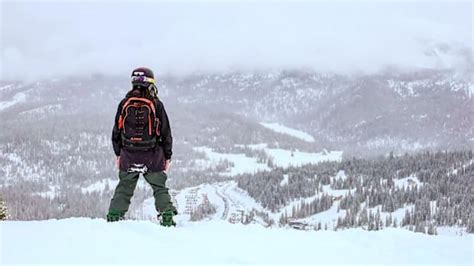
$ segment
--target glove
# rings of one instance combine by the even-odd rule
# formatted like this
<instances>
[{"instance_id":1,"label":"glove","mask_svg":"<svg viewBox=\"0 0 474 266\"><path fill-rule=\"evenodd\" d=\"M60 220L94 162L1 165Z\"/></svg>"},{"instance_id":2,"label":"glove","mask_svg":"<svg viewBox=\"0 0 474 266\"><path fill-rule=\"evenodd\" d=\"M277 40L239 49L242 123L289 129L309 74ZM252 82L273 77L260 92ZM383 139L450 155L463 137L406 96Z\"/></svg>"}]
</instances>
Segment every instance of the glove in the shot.
<instances>
[{"instance_id":1,"label":"glove","mask_svg":"<svg viewBox=\"0 0 474 266\"><path fill-rule=\"evenodd\" d=\"M120 156L117 156L115 160L115 165L117 169L120 169Z\"/></svg>"},{"instance_id":2,"label":"glove","mask_svg":"<svg viewBox=\"0 0 474 266\"><path fill-rule=\"evenodd\" d=\"M169 169L171 165L171 160L169 159L165 161L164 167L164 171L167 172L168 172Z\"/></svg>"}]
</instances>

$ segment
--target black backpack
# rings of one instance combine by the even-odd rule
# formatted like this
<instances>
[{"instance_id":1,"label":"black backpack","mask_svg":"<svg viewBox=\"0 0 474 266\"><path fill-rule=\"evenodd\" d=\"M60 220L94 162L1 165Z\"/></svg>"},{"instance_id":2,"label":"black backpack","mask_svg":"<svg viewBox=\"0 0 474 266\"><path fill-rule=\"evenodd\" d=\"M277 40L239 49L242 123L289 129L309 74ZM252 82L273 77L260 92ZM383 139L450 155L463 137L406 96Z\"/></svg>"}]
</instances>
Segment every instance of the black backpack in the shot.
<instances>
[{"instance_id":1,"label":"black backpack","mask_svg":"<svg viewBox=\"0 0 474 266\"><path fill-rule=\"evenodd\" d=\"M160 136L159 127L160 122L157 116L156 109L156 99L140 96L131 95L126 98L119 118L118 125L121 132L122 145L126 149L136 151L146 151L154 148L157 144L157 138Z\"/></svg>"}]
</instances>

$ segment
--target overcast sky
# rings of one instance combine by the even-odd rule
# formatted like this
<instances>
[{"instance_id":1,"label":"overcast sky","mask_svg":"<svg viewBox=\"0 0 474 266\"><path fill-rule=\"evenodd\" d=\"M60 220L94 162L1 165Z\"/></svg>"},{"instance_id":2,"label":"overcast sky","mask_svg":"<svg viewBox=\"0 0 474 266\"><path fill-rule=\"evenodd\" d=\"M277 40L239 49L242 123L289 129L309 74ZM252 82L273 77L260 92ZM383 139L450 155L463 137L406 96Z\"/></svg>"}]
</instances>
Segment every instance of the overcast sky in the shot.
<instances>
[{"instance_id":1,"label":"overcast sky","mask_svg":"<svg viewBox=\"0 0 474 266\"><path fill-rule=\"evenodd\" d=\"M1 1L1 47L0 79L8 79L50 77L98 72L128 75L132 68L138 66L149 66L159 73L186 74L193 72L240 70L296 68L313 68L320 71L353 72L372 72L387 66L396 66L406 69L422 67L451 67L461 63L473 49L472 23L473 7L471 2L431 2L427 1L390 3L377 1L361 2L264 2L257 4L248 1L238 2L186 2L172 3L128 2L114 3L110 1L65 3L55 2L7 2Z\"/></svg>"}]
</instances>

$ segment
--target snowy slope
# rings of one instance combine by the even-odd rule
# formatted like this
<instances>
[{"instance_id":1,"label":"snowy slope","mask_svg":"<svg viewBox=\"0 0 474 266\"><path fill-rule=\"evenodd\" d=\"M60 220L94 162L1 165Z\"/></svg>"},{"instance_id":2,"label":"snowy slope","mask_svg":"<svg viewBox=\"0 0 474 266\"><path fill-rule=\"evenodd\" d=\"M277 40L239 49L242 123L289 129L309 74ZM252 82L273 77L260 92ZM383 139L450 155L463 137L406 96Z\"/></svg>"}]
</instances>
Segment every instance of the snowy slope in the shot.
<instances>
[{"instance_id":1,"label":"snowy slope","mask_svg":"<svg viewBox=\"0 0 474 266\"><path fill-rule=\"evenodd\" d=\"M248 157L244 154L236 154L222 153L214 152L211 148L203 147L198 147L193 150L205 153L207 158L208 158L207 162L202 162L203 166L211 167L217 164L222 161L228 161L233 165L229 168L229 172L221 173L222 175L233 176L245 173L255 173L259 171L271 170L266 164L259 163L257 158Z\"/></svg>"},{"instance_id":2,"label":"snowy slope","mask_svg":"<svg viewBox=\"0 0 474 266\"><path fill-rule=\"evenodd\" d=\"M16 105L17 104L22 103L26 101L26 94L21 92L14 95L11 100L7 101L0 101L0 111L2 111L6 109Z\"/></svg>"},{"instance_id":3,"label":"snowy slope","mask_svg":"<svg viewBox=\"0 0 474 266\"><path fill-rule=\"evenodd\" d=\"M305 232L283 229L267 229L257 225L242 226L219 222L205 222L188 224L184 227L172 228L164 228L148 221L127 221L110 224L100 219L74 218L76 219L36 221L30 222L10 221L0 223L1 244L0 265L23 264L123 264L127 265L150 264L156 265L160 264L231 264L236 265L251 264L282 264L286 265L305 264L317 265L346 264L368 264L391 265L403 264L472 265L473 256L472 249L473 235L460 237L448 236L431 236L398 229L391 229L375 232L369 232L358 229L339 231L317 231Z\"/></svg>"},{"instance_id":4,"label":"snowy slope","mask_svg":"<svg viewBox=\"0 0 474 266\"><path fill-rule=\"evenodd\" d=\"M265 211L265 209L244 191L238 187L236 181L227 181L225 182L219 182L211 184L204 184L194 187L186 188L179 191L173 191L175 203L179 213L176 221L185 223L189 221L191 212L203 201L206 196L210 203L216 207L216 213L208 219L215 220L220 220L235 223L240 223L243 214L246 215L253 209L261 211ZM154 207L154 201L151 196L143 203L142 213L133 214L131 217L150 220L156 217L157 213Z\"/></svg>"},{"instance_id":5,"label":"snowy slope","mask_svg":"<svg viewBox=\"0 0 474 266\"><path fill-rule=\"evenodd\" d=\"M280 167L300 166L306 164L315 164L326 161L341 161L343 153L342 151L330 151L324 150L318 153L304 152L296 150L288 150L277 148L268 148L268 144L264 143L257 144L243 145L240 144L234 145L239 147L262 151L272 159L274 165ZM197 160L196 162L204 168L212 168L222 162L230 162L225 172L221 172L220 175L233 176L246 173L255 173L261 171L267 171L271 169L266 163L259 162L258 158L253 157L249 157L242 153L238 154L226 153L220 153L215 151L211 148L205 147L195 147L194 150L205 154L207 160Z\"/></svg>"},{"instance_id":6,"label":"snowy slope","mask_svg":"<svg viewBox=\"0 0 474 266\"><path fill-rule=\"evenodd\" d=\"M264 151L273 158L273 163L280 167L301 166L305 164L316 164L321 162L330 161L341 161L343 152L341 151L334 151L326 152L312 153L297 151L291 151L282 149L270 148L264 148Z\"/></svg>"},{"instance_id":7,"label":"snowy slope","mask_svg":"<svg viewBox=\"0 0 474 266\"><path fill-rule=\"evenodd\" d=\"M210 184L205 184L194 187L186 188L179 191L174 191L174 198L179 214L177 218L178 222L187 223L190 219L190 212L203 202L204 197L207 197L210 203L216 207L216 213L207 219L216 221L220 220L232 223L241 223L242 215L246 216L253 210L265 213L272 219L277 222L281 215L285 213L291 214L292 209L302 202L308 203L324 194L336 197L349 194L349 190L333 190L328 185L323 187L323 192L310 197L296 199L290 202L284 207L275 212L265 208L244 190L239 188L236 181L226 181ZM344 209L337 212L339 201L336 201L330 210L316 214L307 218L299 219L299 221L314 225L320 222L324 225L327 224L329 229L333 229L333 226L338 217L343 217L345 213ZM154 207L154 201L151 196L144 203L142 208L139 213L135 213L130 216L134 218L150 220L155 218L157 213ZM252 223L260 224L266 226L268 224L257 217Z\"/></svg>"},{"instance_id":8,"label":"snowy slope","mask_svg":"<svg viewBox=\"0 0 474 266\"><path fill-rule=\"evenodd\" d=\"M309 134L305 132L282 125L278 123L263 123L262 121L261 125L274 131L280 133L289 135L300 139L309 142L313 142L315 141L314 137Z\"/></svg>"},{"instance_id":9,"label":"snowy slope","mask_svg":"<svg viewBox=\"0 0 474 266\"><path fill-rule=\"evenodd\" d=\"M203 184L198 186L186 188L178 191L172 190L173 199L179 213L176 219L179 223L184 224L190 222L190 214L194 210L207 198L212 205L216 207L216 213L209 217L205 218L206 221L225 221L231 223L241 223L242 219L247 216L253 211L264 213L275 222L271 227L278 227L278 220L284 213L291 214L292 209L303 202L309 203L323 195L329 195L335 198L348 195L350 193L354 194L355 190L342 189L336 190L327 185L322 186L322 192L316 192L315 195L305 198L298 198L291 201L285 206L274 212L264 207L247 193L248 192L238 187L237 181L225 181L208 184ZM310 228L320 223L324 228L326 225L328 230L334 230L339 217L343 218L346 214L346 210L338 209L341 199L336 199L331 207L327 210L299 219L295 219L295 221L304 223ZM133 219L146 220L153 220L157 215L154 205L154 201L153 197L149 197L143 204L141 209L130 214ZM386 212L382 211L381 205L367 209L375 213L379 211L383 222L389 214L392 218L396 218L399 226L405 214L405 210L412 210L415 205L408 205L393 212ZM439 235L448 234L455 235L456 233L465 234L464 228L457 228L453 227L454 233L447 230L440 230ZM258 217L254 217L252 224L259 224L263 226L269 226L267 222ZM346 178L344 171L340 171L334 178L342 179ZM361 203L361 209L365 208L365 203ZM288 183L288 175L286 181Z\"/></svg>"}]
</instances>

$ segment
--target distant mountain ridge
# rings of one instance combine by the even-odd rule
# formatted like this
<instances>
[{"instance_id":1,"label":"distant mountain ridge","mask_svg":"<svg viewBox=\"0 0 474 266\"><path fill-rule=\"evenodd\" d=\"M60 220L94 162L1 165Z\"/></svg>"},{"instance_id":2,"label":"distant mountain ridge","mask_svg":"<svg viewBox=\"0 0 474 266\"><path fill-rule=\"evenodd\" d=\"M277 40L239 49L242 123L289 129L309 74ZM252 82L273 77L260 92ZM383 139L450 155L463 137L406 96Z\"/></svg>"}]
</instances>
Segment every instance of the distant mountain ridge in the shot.
<instances>
[{"instance_id":1,"label":"distant mountain ridge","mask_svg":"<svg viewBox=\"0 0 474 266\"><path fill-rule=\"evenodd\" d=\"M377 155L398 154L407 152L415 154L425 149L472 150L474 138L473 127L474 107L472 93L473 83L470 78L448 71L428 71L410 74L385 73L361 76L345 76L300 70L296 71L206 74L181 77L158 77L159 96L164 102L171 121L174 138L173 168L171 173L170 186L175 189L233 180L238 177L222 175L249 163L273 171L284 165L291 165L303 157L307 163L314 162L318 154L327 155L339 150L343 160ZM51 217L69 217L77 215L100 217L105 213L111 191L110 180L116 180L110 136L117 105L130 87L129 78L94 75L90 77L77 77L33 82L0 82L0 120L2 124L0 132L0 190L9 202L35 207L26 213L15 214L26 219L41 219ZM136 193L137 200L131 208L136 209L147 197L148 189L138 187ZM282 199L287 191L278 192L283 176L274 177L271 171L271 177L277 190L275 196ZM99 183L105 190L88 192L83 189ZM248 176L249 180L260 179L256 173ZM79 201L85 204L80 206L74 204ZM302 183L301 187L312 187ZM250 191L253 186L244 189Z\"/></svg>"},{"instance_id":2,"label":"distant mountain ridge","mask_svg":"<svg viewBox=\"0 0 474 266\"><path fill-rule=\"evenodd\" d=\"M171 95L184 103L198 103L234 111L252 119L263 121L278 122L301 129L313 135L319 142L341 149L387 149L403 151L427 148L451 148L473 146L474 129L474 84L471 78L448 71L428 71L410 74L383 74L353 77L325 74L303 71L284 71L275 73L263 73L212 75L183 79L178 82L165 80L166 87Z\"/></svg>"},{"instance_id":3,"label":"distant mountain ridge","mask_svg":"<svg viewBox=\"0 0 474 266\"><path fill-rule=\"evenodd\" d=\"M173 113L182 113L186 110L198 110L211 114L236 114L253 123L275 122L302 130L312 135L320 146L363 153L396 151L400 152L424 149L474 147L474 84L471 78L449 71L426 71L409 74L385 73L361 76L347 76L302 70L264 72L207 74L178 77L158 77L160 94ZM74 113L83 112L110 115L115 111L115 106L129 86L126 78L94 76L88 78L73 78L39 82L32 84L0 82L0 115L8 121L12 114L22 114L30 112L53 112L59 110Z\"/></svg>"}]
</instances>

